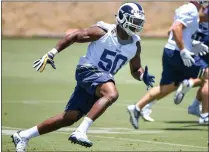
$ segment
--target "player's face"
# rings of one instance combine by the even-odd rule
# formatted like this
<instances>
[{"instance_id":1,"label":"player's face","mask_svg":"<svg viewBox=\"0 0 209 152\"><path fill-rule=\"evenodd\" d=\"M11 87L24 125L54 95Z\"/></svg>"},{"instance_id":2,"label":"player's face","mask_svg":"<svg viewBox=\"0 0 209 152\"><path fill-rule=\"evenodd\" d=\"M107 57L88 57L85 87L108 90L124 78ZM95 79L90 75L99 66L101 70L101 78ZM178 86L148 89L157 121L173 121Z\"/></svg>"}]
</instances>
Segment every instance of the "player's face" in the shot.
<instances>
[{"instance_id":1,"label":"player's face","mask_svg":"<svg viewBox=\"0 0 209 152\"><path fill-rule=\"evenodd\" d=\"M137 25L135 26L130 26L129 28L132 32L137 33L135 32L139 32L139 28L137 27L142 26L143 28L144 21L140 19L136 18L134 18L132 22L133 25Z\"/></svg>"}]
</instances>

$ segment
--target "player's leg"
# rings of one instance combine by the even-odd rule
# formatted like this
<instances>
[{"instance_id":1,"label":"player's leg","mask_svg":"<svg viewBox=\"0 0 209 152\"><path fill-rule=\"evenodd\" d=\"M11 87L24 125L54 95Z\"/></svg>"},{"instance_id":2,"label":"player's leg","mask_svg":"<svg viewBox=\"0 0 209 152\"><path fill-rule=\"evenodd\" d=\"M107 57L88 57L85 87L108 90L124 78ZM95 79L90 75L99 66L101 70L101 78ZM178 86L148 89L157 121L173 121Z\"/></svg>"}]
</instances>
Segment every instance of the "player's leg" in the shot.
<instances>
[{"instance_id":1,"label":"player's leg","mask_svg":"<svg viewBox=\"0 0 209 152\"><path fill-rule=\"evenodd\" d=\"M88 139L86 134L88 130L88 129L97 118L101 116L106 109L114 102L117 100L118 96L118 92L115 86L113 76L110 74L97 68L98 67L91 66L85 65L87 66L79 66L77 69L76 74L76 78L79 83L80 86L85 89L85 91L89 94L89 98L94 96L94 100L90 102L89 100L90 105L88 109L88 111L86 111L87 115L82 122L75 132L73 132L69 139L70 140L75 143L80 144L80 145L89 147L93 145L91 141Z\"/></svg>"},{"instance_id":2,"label":"player's leg","mask_svg":"<svg viewBox=\"0 0 209 152\"><path fill-rule=\"evenodd\" d=\"M203 85L202 84L202 80L198 78L196 79L191 78L189 79L185 79L179 86L174 96L174 103L176 104L180 104L183 100L185 96L187 93L188 92L189 92L191 88L199 86Z\"/></svg>"},{"instance_id":3,"label":"player's leg","mask_svg":"<svg viewBox=\"0 0 209 152\"><path fill-rule=\"evenodd\" d=\"M197 92L196 96L193 100L193 101L191 105L189 105L188 110L188 114L194 115L198 117L200 116L200 112L202 108L201 101L200 88L199 88Z\"/></svg>"},{"instance_id":4,"label":"player's leg","mask_svg":"<svg viewBox=\"0 0 209 152\"><path fill-rule=\"evenodd\" d=\"M200 89L200 96L202 100L202 113L200 114L199 123L200 124L208 124L209 122L208 118L209 116L208 101L209 103L208 98L208 78L209 80L208 73L208 67L205 71L203 78L204 80L203 84Z\"/></svg>"},{"instance_id":5,"label":"player's leg","mask_svg":"<svg viewBox=\"0 0 209 152\"><path fill-rule=\"evenodd\" d=\"M78 120L80 113L79 111L67 111L50 118L44 121L38 125L26 130L20 131L17 132L12 135L13 141L16 147L16 151L19 152L19 151L22 152L26 151L26 147L29 140L32 138L48 133L54 131L63 127L69 126L71 125Z\"/></svg>"},{"instance_id":6,"label":"player's leg","mask_svg":"<svg viewBox=\"0 0 209 152\"><path fill-rule=\"evenodd\" d=\"M85 94L78 90L80 90L78 86L77 86L66 107L65 112L62 113L50 118L35 126L29 129L17 132L18 133L13 134L12 139L13 137L13 141L16 147L16 151L22 151L20 152L26 151L27 144L30 139L44 134L49 133L56 130L61 128L64 127L72 125L72 124L80 119L82 115L82 113L77 107L78 104L80 103L82 95L85 99ZM74 101L79 100L76 102Z\"/></svg>"},{"instance_id":7,"label":"player's leg","mask_svg":"<svg viewBox=\"0 0 209 152\"><path fill-rule=\"evenodd\" d=\"M172 84L166 85L157 86L152 88L140 99L136 105L131 105L127 107L130 116L130 120L132 125L135 129L138 129L138 121L141 114L140 113L141 109L148 104L154 100L159 100L164 97L171 93L172 92L176 89L176 87L173 82Z\"/></svg>"},{"instance_id":8,"label":"player's leg","mask_svg":"<svg viewBox=\"0 0 209 152\"><path fill-rule=\"evenodd\" d=\"M151 122L153 122L155 120L151 117L152 109L151 110L152 106L156 101L153 101L151 102L142 108L141 113L142 118L146 121Z\"/></svg>"},{"instance_id":9,"label":"player's leg","mask_svg":"<svg viewBox=\"0 0 209 152\"><path fill-rule=\"evenodd\" d=\"M70 140L74 142L83 146L90 147L94 144L87 138L86 134L88 130L88 129L96 119L100 117L110 105L116 101L118 97L118 92L116 88L114 83L111 81L108 82L104 83L97 86L96 89L96 95L99 99L95 102L85 118L84 119L80 125L76 130L77 131L73 132L69 139ZM82 137L83 135L85 137ZM82 138L82 141L81 139Z\"/></svg>"},{"instance_id":10,"label":"player's leg","mask_svg":"<svg viewBox=\"0 0 209 152\"><path fill-rule=\"evenodd\" d=\"M180 74L176 74L180 72L175 69L177 69L176 66L179 66L182 62L180 55L181 54L177 51L164 48L163 57L162 59L163 63L163 69L162 76L161 80L160 85L152 88L140 99L136 105L131 105L127 107L130 117L130 121L133 127L136 129L138 128L138 121L141 114L140 113L142 108L146 105L155 100L159 100L175 90L176 90L177 87L176 86L178 82L182 81L182 78Z\"/></svg>"}]
</instances>

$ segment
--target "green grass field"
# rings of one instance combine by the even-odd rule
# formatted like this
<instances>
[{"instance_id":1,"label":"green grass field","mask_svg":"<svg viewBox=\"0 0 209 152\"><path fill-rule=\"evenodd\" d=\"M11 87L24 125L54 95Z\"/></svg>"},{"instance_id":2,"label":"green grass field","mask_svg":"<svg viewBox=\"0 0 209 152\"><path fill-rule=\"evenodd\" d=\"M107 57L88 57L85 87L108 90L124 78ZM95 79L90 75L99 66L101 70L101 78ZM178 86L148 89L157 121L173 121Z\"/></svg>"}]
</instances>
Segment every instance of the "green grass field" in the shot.
<instances>
[{"instance_id":1,"label":"green grass field","mask_svg":"<svg viewBox=\"0 0 209 152\"><path fill-rule=\"evenodd\" d=\"M129 122L128 114L126 110L126 106L137 102L146 92L146 88L144 83L135 81L130 74L128 64L115 75L116 83L120 96L117 102L108 109L104 115L94 123L89 132L88 135L94 144L92 148L87 149L77 145L71 144L67 139L74 129L78 126L80 121L72 126L53 133L35 138L30 141L28 151L121 151L208 151L207 143L208 139L208 127L196 125L198 118L187 114L187 108L195 95L196 89L193 89L185 98L184 102L177 106L173 103L173 93L153 106L153 111L152 116L156 121L152 123L145 122L140 120L140 130L134 130ZM68 100L75 86L74 72L77 63L80 56L84 55L87 45L85 44L75 44L56 56L55 61L57 69L53 70L49 65L43 73L36 72L32 67L33 61L39 58L56 45L57 39L3 39L2 44L2 151L14 151L15 149L10 137L14 131L34 126L42 121L63 111ZM150 73L156 75L156 81L155 85L159 84L162 69L161 62L162 49L166 41L165 39L146 39L142 41L142 60L143 66L148 65Z\"/></svg>"}]
</instances>

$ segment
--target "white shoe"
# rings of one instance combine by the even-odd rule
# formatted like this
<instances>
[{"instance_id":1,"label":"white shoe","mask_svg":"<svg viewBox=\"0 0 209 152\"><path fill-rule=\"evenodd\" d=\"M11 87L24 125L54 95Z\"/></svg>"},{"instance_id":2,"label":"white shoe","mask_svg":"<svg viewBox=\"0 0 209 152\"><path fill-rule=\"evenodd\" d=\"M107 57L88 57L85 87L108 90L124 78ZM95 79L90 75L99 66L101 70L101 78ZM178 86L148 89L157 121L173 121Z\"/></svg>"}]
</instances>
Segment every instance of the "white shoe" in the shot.
<instances>
[{"instance_id":1,"label":"white shoe","mask_svg":"<svg viewBox=\"0 0 209 152\"><path fill-rule=\"evenodd\" d=\"M189 80L184 80L179 86L174 97L174 103L176 104L180 104L182 101L185 95L191 88L189 82Z\"/></svg>"},{"instance_id":2,"label":"white shoe","mask_svg":"<svg viewBox=\"0 0 209 152\"><path fill-rule=\"evenodd\" d=\"M93 144L88 138L86 134L81 132L77 130L73 132L69 138L69 141L70 139L71 143L78 144L82 146L89 147L91 147Z\"/></svg>"},{"instance_id":3,"label":"white shoe","mask_svg":"<svg viewBox=\"0 0 209 152\"><path fill-rule=\"evenodd\" d=\"M200 111L201 107L202 106L193 107L195 106L189 106L188 109L188 114L194 115L198 117L200 117L200 113L201 109Z\"/></svg>"},{"instance_id":4,"label":"white shoe","mask_svg":"<svg viewBox=\"0 0 209 152\"><path fill-rule=\"evenodd\" d=\"M199 124L202 125L208 125L209 123L209 117L208 119L209 115L208 115L205 117L200 116L199 120Z\"/></svg>"},{"instance_id":5,"label":"white shoe","mask_svg":"<svg viewBox=\"0 0 209 152\"><path fill-rule=\"evenodd\" d=\"M13 139L13 143L14 143L16 148L16 152L26 152L26 148L28 143L28 139L24 138L19 135L20 131L18 131L18 132L13 134L11 137Z\"/></svg>"},{"instance_id":6,"label":"white shoe","mask_svg":"<svg viewBox=\"0 0 209 152\"><path fill-rule=\"evenodd\" d=\"M142 109L141 115L144 120L150 122L154 122L154 119L150 117L152 116L150 116L152 112L153 111L149 108L146 108L146 107Z\"/></svg>"},{"instance_id":7,"label":"white shoe","mask_svg":"<svg viewBox=\"0 0 209 152\"><path fill-rule=\"evenodd\" d=\"M134 105L130 105L126 107L128 108L127 109L130 116L130 121L132 125L135 129L138 129L138 122L140 115L140 111L139 113L136 109L136 106Z\"/></svg>"}]
</instances>

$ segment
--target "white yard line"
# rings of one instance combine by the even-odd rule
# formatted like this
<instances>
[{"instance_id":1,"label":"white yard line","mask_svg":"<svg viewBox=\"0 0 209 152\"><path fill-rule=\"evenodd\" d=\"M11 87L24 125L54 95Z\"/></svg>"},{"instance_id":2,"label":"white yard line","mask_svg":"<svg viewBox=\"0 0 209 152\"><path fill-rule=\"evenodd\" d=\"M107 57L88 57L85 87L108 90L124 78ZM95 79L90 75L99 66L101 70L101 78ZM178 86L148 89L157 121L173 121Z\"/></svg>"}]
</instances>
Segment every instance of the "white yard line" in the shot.
<instances>
[{"instance_id":1,"label":"white yard line","mask_svg":"<svg viewBox=\"0 0 209 152\"><path fill-rule=\"evenodd\" d=\"M104 136L92 135L88 135L90 136L98 138L110 139L121 140L135 142L140 142L154 144L165 145L172 146L183 147L187 147L199 149L208 149L208 147L196 146L190 145L178 144L165 142L161 142L146 140L140 140L136 139L124 138L109 136ZM23 129L21 128L16 128L4 126L2 126L2 135L11 135L19 130ZM67 131L75 129L76 128L64 128L64 129L54 132L56 133L63 134L68 134L68 135L70 134L65 131ZM107 129L118 130L127 130L127 128L103 128L104 129L103 131L106 129L109 130ZM96 132L96 133L101 134L107 134L107 132L103 132L104 133L100 132ZM147 132L152 132L152 134L154 133L150 130L146 130L146 132L144 129L144 133ZM130 131L128 132L123 132L126 133L130 134L132 132ZM135 132L133 131L132 133L136 134L136 130ZM118 132L117 134L121 133L122 132L116 131ZM139 131L138 133L140 133Z\"/></svg>"},{"instance_id":2,"label":"white yard line","mask_svg":"<svg viewBox=\"0 0 209 152\"><path fill-rule=\"evenodd\" d=\"M3 104L14 104L12 103L17 104L15 103L22 104L26 104L30 105L39 104L45 103L44 104L50 103L51 104L61 104L65 105L67 102L67 101L65 102L57 100L30 100L20 101L18 102L14 100L7 100L7 102L3 102ZM163 109L172 110L183 111L187 111L187 108L185 108L178 106L174 107L176 106L167 105L169 106L162 105L158 106L153 105L155 109ZM119 99L117 102L112 105L115 106L120 106L126 108L126 106L127 106L136 102L138 101L126 100L122 101L122 103Z\"/></svg>"},{"instance_id":3,"label":"white yard line","mask_svg":"<svg viewBox=\"0 0 209 152\"><path fill-rule=\"evenodd\" d=\"M105 128L93 127L89 129L88 133L91 134L158 134L164 131L160 130L138 130L138 131L128 128ZM22 128L16 128L4 126L2 126L2 134L9 135L13 135L11 134L19 130L25 130ZM76 130L76 128L61 128L63 129L59 129L58 132L71 132Z\"/></svg>"}]
</instances>

